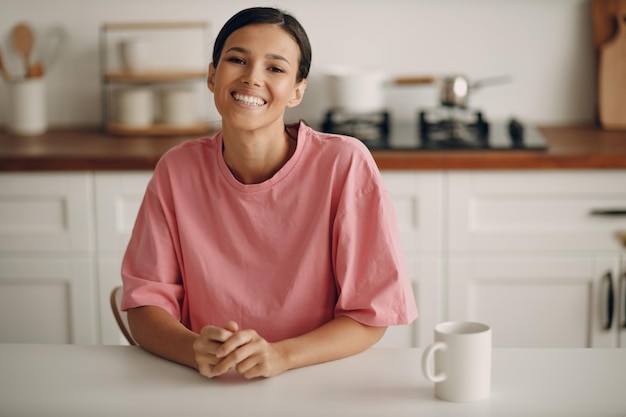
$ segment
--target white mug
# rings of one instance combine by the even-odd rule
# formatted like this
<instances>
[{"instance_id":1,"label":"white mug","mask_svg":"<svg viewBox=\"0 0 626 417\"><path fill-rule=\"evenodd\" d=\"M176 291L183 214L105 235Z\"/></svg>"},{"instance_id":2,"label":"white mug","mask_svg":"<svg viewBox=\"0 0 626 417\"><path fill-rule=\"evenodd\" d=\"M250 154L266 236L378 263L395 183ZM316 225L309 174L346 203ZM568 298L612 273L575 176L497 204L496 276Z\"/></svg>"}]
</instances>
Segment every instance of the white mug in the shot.
<instances>
[{"instance_id":1,"label":"white mug","mask_svg":"<svg viewBox=\"0 0 626 417\"><path fill-rule=\"evenodd\" d=\"M435 326L435 342L426 348L422 357L422 370L426 379L435 383L435 396L441 400L457 402L466 402L482 400L489 397L491 389L491 366L492 340L490 327L484 323L458 321L441 323ZM432 370L433 358L435 371Z\"/></svg>"}]
</instances>

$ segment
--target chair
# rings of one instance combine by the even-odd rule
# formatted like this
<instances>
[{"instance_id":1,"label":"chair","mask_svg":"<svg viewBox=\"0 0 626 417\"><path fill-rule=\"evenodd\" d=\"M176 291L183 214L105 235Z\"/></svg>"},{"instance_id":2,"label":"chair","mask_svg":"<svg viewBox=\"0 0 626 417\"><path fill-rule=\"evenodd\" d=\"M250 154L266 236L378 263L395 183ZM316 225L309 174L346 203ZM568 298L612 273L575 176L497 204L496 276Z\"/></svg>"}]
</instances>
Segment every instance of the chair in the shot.
<instances>
[{"instance_id":1,"label":"chair","mask_svg":"<svg viewBox=\"0 0 626 417\"><path fill-rule=\"evenodd\" d=\"M123 290L122 286L117 286L111 291L110 300L111 307L113 314L120 329L122 333L129 343L131 345L137 345L131 334L128 323L127 316L126 312L121 310L122 290Z\"/></svg>"}]
</instances>

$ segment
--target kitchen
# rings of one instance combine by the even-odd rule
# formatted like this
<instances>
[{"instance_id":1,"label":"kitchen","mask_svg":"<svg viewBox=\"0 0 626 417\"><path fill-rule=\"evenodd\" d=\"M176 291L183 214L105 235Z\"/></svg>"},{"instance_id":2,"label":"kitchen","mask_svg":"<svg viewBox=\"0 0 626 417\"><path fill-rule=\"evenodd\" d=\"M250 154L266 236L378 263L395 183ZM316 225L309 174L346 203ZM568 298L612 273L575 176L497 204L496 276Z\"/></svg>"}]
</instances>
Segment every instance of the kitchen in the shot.
<instances>
[{"instance_id":1,"label":"kitchen","mask_svg":"<svg viewBox=\"0 0 626 417\"><path fill-rule=\"evenodd\" d=\"M324 70L333 65L378 68L396 77L462 73L475 80L505 74L511 81L473 91L470 106L480 109L491 120L515 119L543 127L550 151L526 151L491 154L466 152L414 153L373 151L395 202L421 316L413 326L390 330L380 346L422 347L431 341L433 324L446 319L479 319L493 324L495 347L624 347L624 253L614 233L626 229L626 217L603 215L626 206L625 134L594 129L597 107L597 69L589 1L505 1L487 0L310 2L291 0L280 4L298 16L309 32L314 49L313 68L304 102L288 115L320 125L329 104ZM2 341L96 344L115 344L122 340L108 308L108 291L119 282L119 262L137 206L151 169L161 153L181 139L105 137L80 130L102 124L102 91L98 33L104 22L208 20L210 33L247 2L182 1L177 3L134 1L92 1L87 5L74 0L34 1L2 0L2 55L10 72L19 73L21 63L10 47L10 28L25 19L39 31L58 24L66 30L67 40L58 58L45 74L48 133L44 136L14 138L0 133L0 152L14 152L1 160L0 193L18 199L4 204L0 253L2 290ZM394 122L414 123L419 109L433 107L439 98L437 85L386 85L384 98ZM9 106L6 83L0 83L0 125L8 122ZM40 304L43 308L18 320L10 313L27 302ZM218 123L217 111L208 103L207 122Z\"/></svg>"},{"instance_id":2,"label":"kitchen","mask_svg":"<svg viewBox=\"0 0 626 417\"><path fill-rule=\"evenodd\" d=\"M380 69L392 77L435 76L460 73L474 80L505 75L510 81L472 91L469 106L480 110L490 121L520 120L527 127L537 127L546 140L547 150L483 151L372 151L394 201L421 317L413 325L390 329L378 347L424 347L432 341L434 324L446 320L481 320L494 328L494 394L493 410L501 411L514 391L524 389L531 398L543 399L543 392L530 390L531 374L514 384L504 365L538 357L536 364L555 364L559 373L569 366L563 358L585 360L574 347L626 348L626 255L617 233L626 230L626 132L597 128L598 72L589 0L471 0L316 1L286 0L279 5L293 12L308 30L314 49L312 72L304 102L287 116L320 126L330 105L324 70L335 65ZM13 75L24 68L11 45L11 28L24 19L39 33L60 25L67 35L57 58L45 71L46 134L34 136L14 136L4 131L10 115L7 82L0 82L0 295L0 342L100 345L124 344L109 308L109 291L120 282L119 264L146 183L159 156L184 137L120 136L102 132L103 112L100 37L103 23L207 21L208 40L232 12L251 5L248 1L152 1L2 0L0 47L5 65ZM391 83L384 86L384 99L395 126L415 124L419 110L434 107L440 98L438 84L400 85ZM414 390L434 416L458 411L428 403L431 392L421 388ZM346 360L341 386L350 386L349 376L364 364ZM220 119L206 94L206 122L217 125ZM510 348L560 348L569 353L555 358L542 349L506 350ZM148 364L152 359L128 356L159 374L159 364ZM488 415L489 402L470 409L472 415ZM542 402L523 401L529 414L540 411ZM163 366L187 384L189 376ZM39 308L17 315L24 305L35 305ZM555 398L568 398L567 388L555 393ZM210 44L200 51L208 63ZM25 378L15 387L28 386L30 379ZM384 374L395 387L395 374ZM626 409L614 401L612 411ZM326 367L309 370L314 377ZM520 367L511 375L526 375ZM241 385L224 385L225 392ZM17 353L7 344L3 352ZM377 380L364 390L376 389ZM403 383L415 384L407 375Z\"/></svg>"}]
</instances>

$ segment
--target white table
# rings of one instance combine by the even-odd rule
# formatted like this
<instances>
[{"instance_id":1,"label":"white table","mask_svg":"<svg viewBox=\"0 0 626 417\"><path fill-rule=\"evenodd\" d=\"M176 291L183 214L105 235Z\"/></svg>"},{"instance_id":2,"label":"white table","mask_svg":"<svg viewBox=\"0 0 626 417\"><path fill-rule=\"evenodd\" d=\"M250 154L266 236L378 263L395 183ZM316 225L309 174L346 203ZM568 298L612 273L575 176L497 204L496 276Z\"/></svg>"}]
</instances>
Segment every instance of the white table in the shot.
<instances>
[{"instance_id":1,"label":"white table","mask_svg":"<svg viewBox=\"0 0 626 417\"><path fill-rule=\"evenodd\" d=\"M153 356L136 347L107 346L0 344L0 416L14 417L25 416L151 416L183 417L200 416L287 416L292 417L363 416L549 416L626 417L626 349L495 349L493 355L492 395L489 399L473 403L449 403L434 399L434 387L425 380L420 371L421 349L371 349L354 357L287 372L275 378L247 381L233 374L209 381L193 370Z\"/></svg>"}]
</instances>

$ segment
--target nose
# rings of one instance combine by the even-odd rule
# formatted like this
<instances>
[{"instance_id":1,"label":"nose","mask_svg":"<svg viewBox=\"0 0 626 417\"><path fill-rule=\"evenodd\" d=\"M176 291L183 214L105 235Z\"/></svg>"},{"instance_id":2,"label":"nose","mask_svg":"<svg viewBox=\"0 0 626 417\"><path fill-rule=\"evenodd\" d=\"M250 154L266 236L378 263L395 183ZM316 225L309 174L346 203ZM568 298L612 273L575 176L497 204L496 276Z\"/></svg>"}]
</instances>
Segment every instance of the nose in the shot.
<instances>
[{"instance_id":1,"label":"nose","mask_svg":"<svg viewBox=\"0 0 626 417\"><path fill-rule=\"evenodd\" d=\"M251 86L262 86L262 69L257 65L249 65L243 75L241 80L242 82Z\"/></svg>"}]
</instances>

